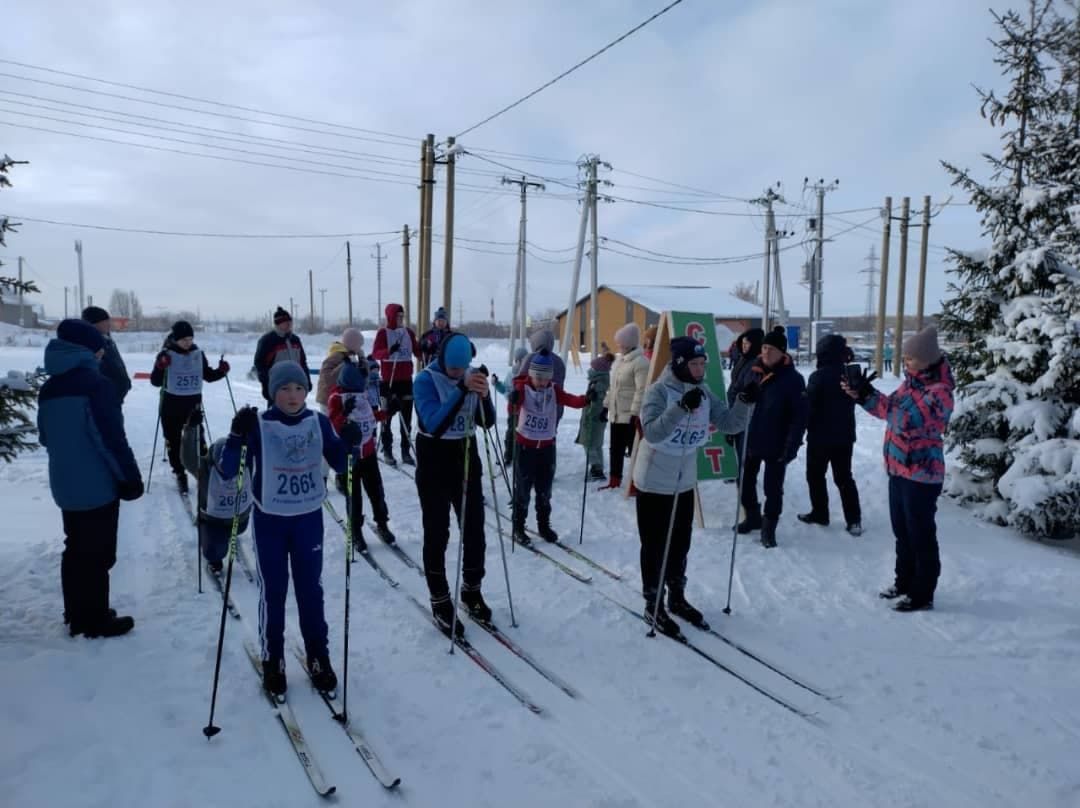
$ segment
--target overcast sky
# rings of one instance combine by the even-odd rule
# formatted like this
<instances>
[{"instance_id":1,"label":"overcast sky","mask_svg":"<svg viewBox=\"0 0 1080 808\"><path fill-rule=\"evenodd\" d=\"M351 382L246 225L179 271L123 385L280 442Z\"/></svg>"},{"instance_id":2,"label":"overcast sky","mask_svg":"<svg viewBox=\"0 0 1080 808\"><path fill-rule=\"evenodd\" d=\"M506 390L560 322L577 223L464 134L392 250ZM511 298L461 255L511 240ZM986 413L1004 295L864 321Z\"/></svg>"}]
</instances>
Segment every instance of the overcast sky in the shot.
<instances>
[{"instance_id":1,"label":"overcast sky","mask_svg":"<svg viewBox=\"0 0 1080 808\"><path fill-rule=\"evenodd\" d=\"M24 217L126 228L193 232L287 234L397 232L352 238L355 310L368 317L376 312L375 241L385 253L382 301L401 300L401 227L417 225L419 139L431 131L441 142L546 81L665 5L661 0L493 0L364 2L156 3L16 0L6 6L3 59L319 121L306 124L0 63L0 151L26 161L0 196L0 211ZM453 317L486 318L494 296L497 319L507 319L513 292L513 246L517 237L519 204L492 160L572 185L579 156L593 152L612 164L610 195L736 215L691 214L621 201L600 206L600 236L676 256L737 256L761 252L763 236L761 209L743 203L779 181L786 201L777 222L795 232L781 258L787 307L801 316L808 305L799 270L806 257L803 177L840 181L826 200L825 314L862 313L866 303L864 260L871 246L880 251L880 222L874 210L887 194L944 201L952 191L939 159L980 168L979 152L996 149L998 135L980 117L973 85L1000 84L987 37L994 33L985 0L914 0L908 3L685 0L672 11L543 93L460 139L470 154L459 161L456 235L455 270ZM83 240L87 292L104 305L116 286L135 290L147 311L197 307L203 316L253 316L295 298L298 317L308 314L307 270L313 270L331 320L346 313L343 239L226 239L141 235L28 223L8 239L5 263L22 254L51 315L63 313L65 286L77 282L73 239ZM712 267L652 263L601 250L599 282L704 284L724 288L761 278L761 260ZM529 238L536 256L568 261L576 238L579 212L570 188L551 181L529 200ZM979 223L970 207L944 207L932 226L927 305L935 311L945 288L942 246L979 246ZM572 265L529 259L529 312L566 305ZM221 160L92 140L88 136L225 157ZM433 262L435 302L442 301L442 247L436 244ZM912 308L919 232L912 231L908 300ZM444 185L438 179L434 231L443 232ZM713 197L640 178L635 173L707 191ZM551 158L560 162L534 162L490 150ZM893 289L899 238L894 226Z\"/></svg>"}]
</instances>

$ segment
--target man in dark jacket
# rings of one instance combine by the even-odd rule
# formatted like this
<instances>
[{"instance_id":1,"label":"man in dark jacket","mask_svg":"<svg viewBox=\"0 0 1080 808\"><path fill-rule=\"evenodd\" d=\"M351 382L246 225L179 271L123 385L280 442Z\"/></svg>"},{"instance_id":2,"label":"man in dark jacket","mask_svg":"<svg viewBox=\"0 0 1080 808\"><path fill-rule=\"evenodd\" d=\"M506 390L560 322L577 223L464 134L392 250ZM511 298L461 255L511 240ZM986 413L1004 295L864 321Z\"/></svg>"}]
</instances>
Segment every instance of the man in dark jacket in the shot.
<instances>
[{"instance_id":1,"label":"man in dark jacket","mask_svg":"<svg viewBox=\"0 0 1080 808\"><path fill-rule=\"evenodd\" d=\"M442 341L451 333L448 316L445 308L439 307L436 311L432 323L433 327L424 333L420 338L421 364L425 367L433 361L438 355Z\"/></svg>"},{"instance_id":2,"label":"man in dark jacket","mask_svg":"<svg viewBox=\"0 0 1080 808\"><path fill-rule=\"evenodd\" d=\"M753 373L760 390L750 425L744 462L741 499L746 519L737 527L741 534L761 529L761 543L767 547L776 547L775 530L782 511L784 481L787 465L796 458L806 427L808 411L805 383L787 352L787 340L782 331L774 330L764 337L760 359L753 365ZM764 515L759 502L756 487L758 474L764 464Z\"/></svg>"},{"instance_id":3,"label":"man in dark jacket","mask_svg":"<svg viewBox=\"0 0 1080 808\"><path fill-rule=\"evenodd\" d=\"M61 511L66 542L60 567L65 616L72 636L82 634L88 637L117 636L131 630L135 621L129 616L118 617L109 607L109 571L115 563L120 499L135 500L144 493L141 474L125 435L123 418L113 385L100 373L99 362L105 351L105 340L95 327L79 319L63 320L45 350L44 365L49 377L39 392L37 421L40 442L48 451L50 492Z\"/></svg>"},{"instance_id":4,"label":"man in dark jacket","mask_svg":"<svg viewBox=\"0 0 1080 808\"><path fill-rule=\"evenodd\" d=\"M808 412L806 476L811 504L811 511L797 516L803 523L827 526L829 522L829 504L825 475L830 464L834 482L839 490L847 531L854 536L862 535L861 511L857 487L852 475L852 456L856 437L854 411L855 401L840 388L844 376L844 365L853 358L844 336L831 333L820 340L816 348L817 370L810 376L807 387Z\"/></svg>"},{"instance_id":5,"label":"man in dark jacket","mask_svg":"<svg viewBox=\"0 0 1080 808\"><path fill-rule=\"evenodd\" d=\"M307 374L309 371L304 350L300 338L292 332L292 319L290 313L278 306L273 318L274 328L262 336L257 345L253 364L262 388L262 394L269 406L273 403L268 391L269 371L278 360L286 360L298 362Z\"/></svg>"},{"instance_id":6,"label":"man in dark jacket","mask_svg":"<svg viewBox=\"0 0 1080 808\"><path fill-rule=\"evenodd\" d=\"M97 306L89 306L82 311L82 319L93 326L101 333L105 340L105 352L100 363L100 372L114 385L120 405L132 387L132 383L124 362L115 343L111 337L111 318L107 311Z\"/></svg>"}]
</instances>

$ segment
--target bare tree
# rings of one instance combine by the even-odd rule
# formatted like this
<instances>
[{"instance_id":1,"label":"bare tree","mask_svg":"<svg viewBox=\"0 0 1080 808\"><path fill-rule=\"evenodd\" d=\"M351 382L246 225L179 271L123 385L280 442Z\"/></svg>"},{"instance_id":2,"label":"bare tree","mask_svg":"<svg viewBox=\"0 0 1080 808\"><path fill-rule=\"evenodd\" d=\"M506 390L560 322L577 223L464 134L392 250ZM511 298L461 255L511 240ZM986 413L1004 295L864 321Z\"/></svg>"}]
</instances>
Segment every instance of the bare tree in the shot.
<instances>
[{"instance_id":1,"label":"bare tree","mask_svg":"<svg viewBox=\"0 0 1080 808\"><path fill-rule=\"evenodd\" d=\"M750 303L755 304L759 303L758 299L756 286L752 283L748 282L739 282L731 289L731 294L738 299Z\"/></svg>"}]
</instances>

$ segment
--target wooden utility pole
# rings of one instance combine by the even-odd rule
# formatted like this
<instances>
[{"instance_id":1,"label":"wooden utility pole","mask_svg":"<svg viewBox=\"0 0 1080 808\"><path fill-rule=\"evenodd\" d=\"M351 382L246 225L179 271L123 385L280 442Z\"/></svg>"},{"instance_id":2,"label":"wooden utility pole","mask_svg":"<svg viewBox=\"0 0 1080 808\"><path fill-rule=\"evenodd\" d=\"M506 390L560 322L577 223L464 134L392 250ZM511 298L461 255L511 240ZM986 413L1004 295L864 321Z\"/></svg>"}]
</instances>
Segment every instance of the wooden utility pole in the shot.
<instances>
[{"instance_id":1,"label":"wooden utility pole","mask_svg":"<svg viewBox=\"0 0 1080 808\"><path fill-rule=\"evenodd\" d=\"M600 161L595 155L590 161L590 201L591 207L590 222L591 238L590 261L590 350L593 357L599 356L599 342L598 291L598 258L599 250L598 227L598 168Z\"/></svg>"},{"instance_id":2,"label":"wooden utility pole","mask_svg":"<svg viewBox=\"0 0 1080 808\"><path fill-rule=\"evenodd\" d=\"M885 341L885 330L889 263L892 213L892 197L886 197L884 206L883 219L882 256L881 260L879 293L876 328L876 339L875 370L880 377L883 372L883 356Z\"/></svg>"},{"instance_id":3,"label":"wooden utility pole","mask_svg":"<svg viewBox=\"0 0 1080 808\"><path fill-rule=\"evenodd\" d=\"M64 286L64 293L65 297L64 302L64 318L68 320L69 313L68 304L68 300L69 286Z\"/></svg>"},{"instance_id":4,"label":"wooden utility pole","mask_svg":"<svg viewBox=\"0 0 1080 808\"><path fill-rule=\"evenodd\" d=\"M376 252L372 257L376 258L377 269L376 273L377 283L377 305L375 321L378 325L382 316L382 300L381 296L382 278L382 261L386 256L381 252L381 243L376 243Z\"/></svg>"},{"instance_id":5,"label":"wooden utility pole","mask_svg":"<svg viewBox=\"0 0 1080 808\"><path fill-rule=\"evenodd\" d=\"M403 239L402 243L403 257L403 306L406 312L406 323L412 314L411 308L410 291L410 236L409 227L406 223L403 228Z\"/></svg>"},{"instance_id":6,"label":"wooden utility pole","mask_svg":"<svg viewBox=\"0 0 1080 808\"><path fill-rule=\"evenodd\" d=\"M515 284L515 313L518 317L519 325L517 335L522 345L526 344L528 335L527 330L528 317L527 312L527 277L526 266L527 244L527 191L529 187L541 190L545 189L544 184L528 181L523 175L520 179L510 179L504 176L501 180L503 184L517 184L520 188L520 200L521 210L519 228L519 240L517 282ZM512 326L512 336L514 331Z\"/></svg>"},{"instance_id":7,"label":"wooden utility pole","mask_svg":"<svg viewBox=\"0 0 1080 808\"><path fill-rule=\"evenodd\" d=\"M577 244L566 318L564 326L561 344L561 349L565 360L570 362L571 350L571 344L577 346L580 339L580 330L583 323L574 328L575 321L578 316L577 300L587 227L592 209L591 200L592 160L587 163L590 167L589 182L582 205ZM580 168L585 164L579 163Z\"/></svg>"},{"instance_id":8,"label":"wooden utility pole","mask_svg":"<svg viewBox=\"0 0 1080 808\"><path fill-rule=\"evenodd\" d=\"M450 313L452 305L452 281L453 259L454 224L455 182L455 160L456 154L454 137L447 137L446 173L446 206L445 221L443 299L442 306Z\"/></svg>"},{"instance_id":9,"label":"wooden utility pole","mask_svg":"<svg viewBox=\"0 0 1080 808\"><path fill-rule=\"evenodd\" d=\"M319 290L321 297L321 314L320 318L322 331L327 332L327 327L325 311L325 295L328 290L325 288L320 288Z\"/></svg>"},{"instance_id":10,"label":"wooden utility pole","mask_svg":"<svg viewBox=\"0 0 1080 808\"><path fill-rule=\"evenodd\" d=\"M773 208L773 199L767 194L765 203L767 207L766 212L764 266L762 285L762 292L759 298L762 306L762 329L767 334L771 327L771 297L770 293L771 285L772 252L775 248L775 218Z\"/></svg>"},{"instance_id":11,"label":"wooden utility pole","mask_svg":"<svg viewBox=\"0 0 1080 808\"><path fill-rule=\"evenodd\" d=\"M347 279L347 304L348 324L351 328L354 324L353 316L352 293L351 253L351 245L349 241L346 241L346 257Z\"/></svg>"},{"instance_id":12,"label":"wooden utility pole","mask_svg":"<svg viewBox=\"0 0 1080 808\"><path fill-rule=\"evenodd\" d=\"M902 201L900 221L900 252L898 274L897 309L894 354L894 374L899 378L902 374L902 349L904 329L904 313L908 241L910 222L910 197L903 197Z\"/></svg>"},{"instance_id":13,"label":"wooden utility pole","mask_svg":"<svg viewBox=\"0 0 1080 808\"><path fill-rule=\"evenodd\" d=\"M425 141L426 159L426 170L425 185L427 189L424 199L424 220L421 235L423 244L422 293L419 310L416 317L417 331L421 331L424 325L430 320L431 296L432 231L432 221L434 190L435 181L434 176L435 165L434 148L435 138L434 134L428 134Z\"/></svg>"},{"instance_id":14,"label":"wooden utility pole","mask_svg":"<svg viewBox=\"0 0 1080 808\"><path fill-rule=\"evenodd\" d=\"M931 199L929 195L925 195L923 203L922 229L920 251L920 261L917 292L916 325L916 331L922 330L924 321L925 286L928 254L928 240L929 236Z\"/></svg>"},{"instance_id":15,"label":"wooden utility pole","mask_svg":"<svg viewBox=\"0 0 1080 808\"><path fill-rule=\"evenodd\" d=\"M313 271L309 269L309 310L310 314L309 325L309 333L316 334L316 319L314 303Z\"/></svg>"},{"instance_id":16,"label":"wooden utility pole","mask_svg":"<svg viewBox=\"0 0 1080 808\"><path fill-rule=\"evenodd\" d=\"M427 182L427 142L425 138L421 143L420 182L419 188L420 194L420 213L418 229L419 240L417 266L417 295L415 311L407 311L406 318L412 322L415 331L419 332L419 313L423 306L424 288L423 270L425 259L424 255L426 246L424 235L427 212L426 199L430 187Z\"/></svg>"}]
</instances>

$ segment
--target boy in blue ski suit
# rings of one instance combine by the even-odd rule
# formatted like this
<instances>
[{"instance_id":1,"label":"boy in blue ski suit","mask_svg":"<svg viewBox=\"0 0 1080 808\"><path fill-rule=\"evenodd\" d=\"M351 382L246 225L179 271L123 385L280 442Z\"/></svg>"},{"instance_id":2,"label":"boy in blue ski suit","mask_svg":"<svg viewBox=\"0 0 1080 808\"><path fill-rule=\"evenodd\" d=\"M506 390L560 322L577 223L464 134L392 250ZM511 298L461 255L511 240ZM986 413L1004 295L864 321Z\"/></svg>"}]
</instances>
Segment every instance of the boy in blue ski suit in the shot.
<instances>
[{"instance_id":1,"label":"boy in blue ski suit","mask_svg":"<svg viewBox=\"0 0 1080 808\"><path fill-rule=\"evenodd\" d=\"M334 692L338 681L330 663L321 578L324 535L322 509L326 492L320 464L323 457L336 472L347 471L348 447L338 438L326 416L304 407L309 385L308 375L298 362L278 361L271 369L267 380L272 407L261 413L253 407L243 407L234 418L221 463L223 479L236 479L242 445L246 447L255 467L252 487L255 503L252 519L261 600L259 626L262 645L264 688L274 696L282 696L287 688L284 660L285 605L291 564L300 623L313 685L322 692Z\"/></svg>"},{"instance_id":2,"label":"boy in blue ski suit","mask_svg":"<svg viewBox=\"0 0 1080 808\"><path fill-rule=\"evenodd\" d=\"M227 442L227 438L218 438L211 446L208 452L200 456L198 484L198 529L200 545L204 557L213 573L221 573L223 566L223 560L227 554L234 514L239 516L237 536L247 530L252 503L251 475L253 464L249 456L238 505L235 479L226 479L222 472L222 458Z\"/></svg>"}]
</instances>

